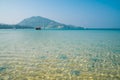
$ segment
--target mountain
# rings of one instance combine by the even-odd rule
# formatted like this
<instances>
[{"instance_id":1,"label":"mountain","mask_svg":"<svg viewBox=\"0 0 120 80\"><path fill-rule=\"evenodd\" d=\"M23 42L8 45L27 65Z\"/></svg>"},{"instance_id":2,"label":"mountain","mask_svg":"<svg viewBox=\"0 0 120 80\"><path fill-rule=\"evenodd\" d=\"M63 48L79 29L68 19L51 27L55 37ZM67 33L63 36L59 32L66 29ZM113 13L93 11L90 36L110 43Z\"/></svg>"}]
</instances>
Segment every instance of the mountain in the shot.
<instances>
[{"instance_id":1,"label":"mountain","mask_svg":"<svg viewBox=\"0 0 120 80\"><path fill-rule=\"evenodd\" d=\"M16 25L25 26L27 26L35 28L36 27L41 27L43 29L61 29L65 30L74 29L78 29L76 30L81 29L83 29L83 27L74 26L72 25L68 25L57 22L53 20L48 19L43 17L37 16L32 16L34 17L27 18L22 21Z\"/></svg>"}]
</instances>

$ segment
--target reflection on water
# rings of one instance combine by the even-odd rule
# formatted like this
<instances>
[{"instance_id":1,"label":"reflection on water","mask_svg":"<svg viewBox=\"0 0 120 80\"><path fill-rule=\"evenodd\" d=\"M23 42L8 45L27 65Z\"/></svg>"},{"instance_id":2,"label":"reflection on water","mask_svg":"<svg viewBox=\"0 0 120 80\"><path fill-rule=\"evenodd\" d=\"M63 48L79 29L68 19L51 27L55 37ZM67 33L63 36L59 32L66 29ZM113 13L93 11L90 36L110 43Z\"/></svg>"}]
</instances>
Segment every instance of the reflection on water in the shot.
<instances>
[{"instance_id":1,"label":"reflection on water","mask_svg":"<svg viewBox=\"0 0 120 80\"><path fill-rule=\"evenodd\" d=\"M120 80L120 31L116 31L112 30L108 31L98 30L93 30L68 31L64 31L60 30L60 31L55 30L51 31L50 30L46 31L25 30L0 30L0 80Z\"/></svg>"}]
</instances>

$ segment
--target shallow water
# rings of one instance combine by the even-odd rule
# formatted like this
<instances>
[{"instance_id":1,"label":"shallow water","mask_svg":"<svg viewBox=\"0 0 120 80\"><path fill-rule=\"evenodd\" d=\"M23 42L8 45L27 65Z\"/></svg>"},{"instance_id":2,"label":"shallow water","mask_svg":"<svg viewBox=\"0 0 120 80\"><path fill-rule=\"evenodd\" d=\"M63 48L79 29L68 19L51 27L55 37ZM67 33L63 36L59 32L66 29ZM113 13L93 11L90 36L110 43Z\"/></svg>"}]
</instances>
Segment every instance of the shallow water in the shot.
<instances>
[{"instance_id":1,"label":"shallow water","mask_svg":"<svg viewBox=\"0 0 120 80\"><path fill-rule=\"evenodd\" d=\"M120 30L66 30L43 30L39 31L33 30L0 30L0 80L120 80Z\"/></svg>"}]
</instances>

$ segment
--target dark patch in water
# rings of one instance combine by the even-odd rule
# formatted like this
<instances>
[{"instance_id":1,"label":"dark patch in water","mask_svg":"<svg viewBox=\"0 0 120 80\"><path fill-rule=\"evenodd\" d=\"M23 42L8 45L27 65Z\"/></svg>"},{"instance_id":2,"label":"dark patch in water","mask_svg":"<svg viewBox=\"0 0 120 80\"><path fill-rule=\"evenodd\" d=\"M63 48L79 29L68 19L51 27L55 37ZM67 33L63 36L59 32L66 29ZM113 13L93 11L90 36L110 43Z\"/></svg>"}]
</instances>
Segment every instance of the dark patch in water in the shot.
<instances>
[{"instance_id":1,"label":"dark patch in water","mask_svg":"<svg viewBox=\"0 0 120 80\"><path fill-rule=\"evenodd\" d=\"M46 51L46 53L49 53L49 51Z\"/></svg>"},{"instance_id":2,"label":"dark patch in water","mask_svg":"<svg viewBox=\"0 0 120 80\"><path fill-rule=\"evenodd\" d=\"M36 48L31 48L34 49Z\"/></svg>"},{"instance_id":3,"label":"dark patch in water","mask_svg":"<svg viewBox=\"0 0 120 80\"><path fill-rule=\"evenodd\" d=\"M4 80L4 79L0 77L0 80Z\"/></svg>"},{"instance_id":4,"label":"dark patch in water","mask_svg":"<svg viewBox=\"0 0 120 80\"><path fill-rule=\"evenodd\" d=\"M94 63L92 63L91 66L93 69L95 67Z\"/></svg>"},{"instance_id":5,"label":"dark patch in water","mask_svg":"<svg viewBox=\"0 0 120 80\"><path fill-rule=\"evenodd\" d=\"M2 71L6 70L6 67L0 67L0 72L4 72Z\"/></svg>"},{"instance_id":6,"label":"dark patch in water","mask_svg":"<svg viewBox=\"0 0 120 80\"><path fill-rule=\"evenodd\" d=\"M65 60L69 58L65 55L63 54L62 54L59 56L59 59Z\"/></svg>"},{"instance_id":7,"label":"dark patch in water","mask_svg":"<svg viewBox=\"0 0 120 80\"><path fill-rule=\"evenodd\" d=\"M118 49L113 50L111 51L116 54L120 54L120 50Z\"/></svg>"},{"instance_id":8,"label":"dark patch in water","mask_svg":"<svg viewBox=\"0 0 120 80\"><path fill-rule=\"evenodd\" d=\"M80 50L80 48L76 48L76 50Z\"/></svg>"},{"instance_id":9,"label":"dark patch in water","mask_svg":"<svg viewBox=\"0 0 120 80\"><path fill-rule=\"evenodd\" d=\"M112 61L113 65L120 65L120 62L114 61Z\"/></svg>"},{"instance_id":10,"label":"dark patch in water","mask_svg":"<svg viewBox=\"0 0 120 80\"><path fill-rule=\"evenodd\" d=\"M73 55L77 56L81 56L81 54L80 53L76 53Z\"/></svg>"},{"instance_id":11,"label":"dark patch in water","mask_svg":"<svg viewBox=\"0 0 120 80\"><path fill-rule=\"evenodd\" d=\"M96 63L92 63L88 65L88 71L94 71L96 67L95 64Z\"/></svg>"},{"instance_id":12,"label":"dark patch in water","mask_svg":"<svg viewBox=\"0 0 120 80\"><path fill-rule=\"evenodd\" d=\"M97 57L93 57L95 58L91 58L92 61L97 62L101 61L103 60Z\"/></svg>"},{"instance_id":13,"label":"dark patch in water","mask_svg":"<svg viewBox=\"0 0 120 80\"><path fill-rule=\"evenodd\" d=\"M76 70L72 70L71 73L71 75L74 75L79 76L80 75L80 71Z\"/></svg>"},{"instance_id":14,"label":"dark patch in water","mask_svg":"<svg viewBox=\"0 0 120 80\"><path fill-rule=\"evenodd\" d=\"M46 56L41 56L40 58L42 59L46 59Z\"/></svg>"}]
</instances>

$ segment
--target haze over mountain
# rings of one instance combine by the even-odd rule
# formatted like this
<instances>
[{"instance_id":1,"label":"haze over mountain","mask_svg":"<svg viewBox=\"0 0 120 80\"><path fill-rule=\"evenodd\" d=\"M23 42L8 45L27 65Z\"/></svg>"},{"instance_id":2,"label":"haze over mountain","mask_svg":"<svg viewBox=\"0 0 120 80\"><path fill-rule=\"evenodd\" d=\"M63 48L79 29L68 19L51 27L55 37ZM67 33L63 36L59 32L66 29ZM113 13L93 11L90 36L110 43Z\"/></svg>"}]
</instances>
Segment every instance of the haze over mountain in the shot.
<instances>
[{"instance_id":1,"label":"haze over mountain","mask_svg":"<svg viewBox=\"0 0 120 80\"><path fill-rule=\"evenodd\" d=\"M33 28L37 27L41 27L43 29L83 29L83 27L74 26L72 25L68 25L57 22L53 20L48 19L43 17L37 16L32 16L34 17L27 18L22 21L16 25L24 26L35 27Z\"/></svg>"}]
</instances>

